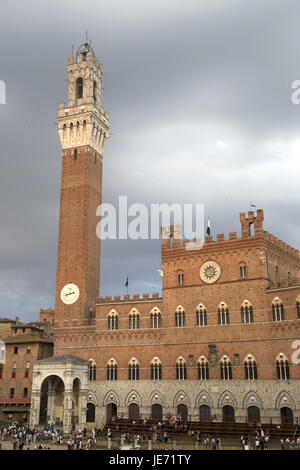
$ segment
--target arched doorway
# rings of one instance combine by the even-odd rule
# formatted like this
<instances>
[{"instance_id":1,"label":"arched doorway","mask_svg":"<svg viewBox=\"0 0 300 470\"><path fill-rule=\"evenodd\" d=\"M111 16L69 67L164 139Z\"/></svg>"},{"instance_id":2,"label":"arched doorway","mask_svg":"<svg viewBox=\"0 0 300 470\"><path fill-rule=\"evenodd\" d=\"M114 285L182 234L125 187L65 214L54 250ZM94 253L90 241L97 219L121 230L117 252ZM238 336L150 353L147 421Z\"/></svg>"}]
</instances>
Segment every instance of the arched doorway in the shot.
<instances>
[{"instance_id":1,"label":"arched doorway","mask_svg":"<svg viewBox=\"0 0 300 470\"><path fill-rule=\"evenodd\" d=\"M117 405L114 403L109 403L107 406L107 419L109 422L112 418L113 417L117 417Z\"/></svg>"},{"instance_id":2,"label":"arched doorway","mask_svg":"<svg viewBox=\"0 0 300 470\"><path fill-rule=\"evenodd\" d=\"M133 403L129 405L129 419L134 421L139 420L139 405L135 403Z\"/></svg>"},{"instance_id":3,"label":"arched doorway","mask_svg":"<svg viewBox=\"0 0 300 470\"><path fill-rule=\"evenodd\" d=\"M281 417L281 424L293 424L294 419L293 418L293 412L291 408L287 407L282 407L280 411Z\"/></svg>"},{"instance_id":4,"label":"arched doorway","mask_svg":"<svg viewBox=\"0 0 300 470\"><path fill-rule=\"evenodd\" d=\"M158 421L156 422L162 421L162 406L159 404L153 404L151 408L151 419L154 421Z\"/></svg>"},{"instance_id":5,"label":"arched doorway","mask_svg":"<svg viewBox=\"0 0 300 470\"><path fill-rule=\"evenodd\" d=\"M232 406L228 405L227 405L223 407L223 422L226 423L231 423L235 422L235 418L234 409Z\"/></svg>"},{"instance_id":6,"label":"arched doorway","mask_svg":"<svg viewBox=\"0 0 300 470\"><path fill-rule=\"evenodd\" d=\"M248 421L254 423L260 422L260 410L258 407L254 406L249 406L247 410L248 416Z\"/></svg>"},{"instance_id":7,"label":"arched doorway","mask_svg":"<svg viewBox=\"0 0 300 470\"><path fill-rule=\"evenodd\" d=\"M199 414L200 422L210 422L211 416L210 407L207 405L201 405L199 409Z\"/></svg>"},{"instance_id":8,"label":"arched doorway","mask_svg":"<svg viewBox=\"0 0 300 470\"><path fill-rule=\"evenodd\" d=\"M177 418L181 419L184 423L185 422L188 420L188 409L186 405L182 404L181 404L177 406Z\"/></svg>"},{"instance_id":9,"label":"arched doorway","mask_svg":"<svg viewBox=\"0 0 300 470\"><path fill-rule=\"evenodd\" d=\"M92 403L87 403L86 421L86 422L90 423L94 423L95 421L95 405Z\"/></svg>"},{"instance_id":10,"label":"arched doorway","mask_svg":"<svg viewBox=\"0 0 300 470\"><path fill-rule=\"evenodd\" d=\"M51 375L44 380L41 387L40 411L39 418L39 425L45 425L51 423L61 423L63 420L63 407L64 393L65 389L64 384L61 378L55 375Z\"/></svg>"}]
</instances>

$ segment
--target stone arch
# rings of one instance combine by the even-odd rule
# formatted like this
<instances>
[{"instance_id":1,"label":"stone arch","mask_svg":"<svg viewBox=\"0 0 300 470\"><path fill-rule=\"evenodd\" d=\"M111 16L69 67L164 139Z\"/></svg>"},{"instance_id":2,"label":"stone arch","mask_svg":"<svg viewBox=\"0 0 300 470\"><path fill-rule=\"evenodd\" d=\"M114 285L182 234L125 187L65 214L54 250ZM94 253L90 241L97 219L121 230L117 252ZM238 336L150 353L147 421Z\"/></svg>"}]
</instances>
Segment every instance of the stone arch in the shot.
<instances>
[{"instance_id":1,"label":"stone arch","mask_svg":"<svg viewBox=\"0 0 300 470\"><path fill-rule=\"evenodd\" d=\"M72 383L74 384L74 382L77 378L78 379L80 384L80 389L82 385L82 379L79 375L75 375L72 379Z\"/></svg>"},{"instance_id":2,"label":"stone arch","mask_svg":"<svg viewBox=\"0 0 300 470\"><path fill-rule=\"evenodd\" d=\"M261 399L257 392L250 390L245 396L243 402L243 409L247 408L250 406L255 406L259 408L259 409L263 409L263 404Z\"/></svg>"},{"instance_id":3,"label":"stone arch","mask_svg":"<svg viewBox=\"0 0 300 470\"><path fill-rule=\"evenodd\" d=\"M290 394L290 393L284 390L278 394L278 395L275 401L275 409L279 409L278 410L283 407L288 407L295 411L296 409L295 401L294 400Z\"/></svg>"},{"instance_id":4,"label":"stone arch","mask_svg":"<svg viewBox=\"0 0 300 470\"><path fill-rule=\"evenodd\" d=\"M153 390L149 396L148 401L148 406L151 406L155 404L159 404L162 405L163 403L163 399L161 394L162 393L157 390ZM156 398L157 397L159 398Z\"/></svg>"},{"instance_id":5,"label":"stone arch","mask_svg":"<svg viewBox=\"0 0 300 470\"><path fill-rule=\"evenodd\" d=\"M110 403L115 403L118 407L120 403L120 401L118 395L114 390L110 390L104 397L103 402L103 406L107 406Z\"/></svg>"},{"instance_id":6,"label":"stone arch","mask_svg":"<svg viewBox=\"0 0 300 470\"><path fill-rule=\"evenodd\" d=\"M173 401L173 405L174 409L177 405L184 404L188 406L188 407L191 406L190 400L187 394L183 390L179 390L175 395Z\"/></svg>"},{"instance_id":7,"label":"stone arch","mask_svg":"<svg viewBox=\"0 0 300 470\"><path fill-rule=\"evenodd\" d=\"M128 406L132 403L138 404L140 406L142 405L142 401L139 393L134 390L133 390L129 392L125 400L125 405Z\"/></svg>"},{"instance_id":8,"label":"stone arch","mask_svg":"<svg viewBox=\"0 0 300 470\"><path fill-rule=\"evenodd\" d=\"M235 409L237 408L237 402L235 398L232 393L227 390L225 390L221 395L219 398L218 403L218 407L221 408L224 406L230 405L231 406Z\"/></svg>"},{"instance_id":9,"label":"stone arch","mask_svg":"<svg viewBox=\"0 0 300 470\"><path fill-rule=\"evenodd\" d=\"M65 388L66 386L66 384L64 379L63 374L61 374L57 372L49 371L47 374L41 377L37 385L38 385L39 390L40 390L45 380L52 376L55 376L61 379L64 384Z\"/></svg>"},{"instance_id":10,"label":"stone arch","mask_svg":"<svg viewBox=\"0 0 300 470\"><path fill-rule=\"evenodd\" d=\"M202 405L206 405L210 407L211 408L213 408L213 401L210 395L207 391L203 390L197 395L195 402L195 407L198 407Z\"/></svg>"},{"instance_id":11,"label":"stone arch","mask_svg":"<svg viewBox=\"0 0 300 470\"><path fill-rule=\"evenodd\" d=\"M87 394L87 401L94 404L97 408L98 404L98 401L97 396L94 391L89 390Z\"/></svg>"},{"instance_id":12,"label":"stone arch","mask_svg":"<svg viewBox=\"0 0 300 470\"><path fill-rule=\"evenodd\" d=\"M53 373L48 375L42 380L40 388L40 405L39 410L38 425L46 425L50 423L54 423L57 417L59 417L61 423L64 418L64 398L66 390L66 385L64 381L58 374ZM73 388L73 381L72 384L72 404L74 399Z\"/></svg>"}]
</instances>

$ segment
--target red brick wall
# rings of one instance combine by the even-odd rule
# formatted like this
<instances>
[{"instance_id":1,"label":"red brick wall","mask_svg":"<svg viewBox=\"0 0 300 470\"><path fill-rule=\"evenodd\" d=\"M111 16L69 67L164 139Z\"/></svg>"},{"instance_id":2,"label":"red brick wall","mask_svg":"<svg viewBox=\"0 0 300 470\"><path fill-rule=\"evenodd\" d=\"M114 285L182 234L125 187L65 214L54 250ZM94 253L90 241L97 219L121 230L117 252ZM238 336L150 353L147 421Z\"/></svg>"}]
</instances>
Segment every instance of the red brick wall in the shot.
<instances>
[{"instance_id":1,"label":"red brick wall","mask_svg":"<svg viewBox=\"0 0 300 470\"><path fill-rule=\"evenodd\" d=\"M74 161L74 149L64 150L62 160L61 192L60 199L60 213L57 272L55 320L57 325L72 324L82 324L87 318L89 308L94 306L95 300L99 292L100 270L100 241L96 234L96 227L99 219L96 215L96 210L101 201L102 179L102 157L88 146L78 147L77 159ZM77 284L80 290L80 297L76 304L69 306L64 305L60 298L60 292L63 286L70 282Z\"/></svg>"}]
</instances>

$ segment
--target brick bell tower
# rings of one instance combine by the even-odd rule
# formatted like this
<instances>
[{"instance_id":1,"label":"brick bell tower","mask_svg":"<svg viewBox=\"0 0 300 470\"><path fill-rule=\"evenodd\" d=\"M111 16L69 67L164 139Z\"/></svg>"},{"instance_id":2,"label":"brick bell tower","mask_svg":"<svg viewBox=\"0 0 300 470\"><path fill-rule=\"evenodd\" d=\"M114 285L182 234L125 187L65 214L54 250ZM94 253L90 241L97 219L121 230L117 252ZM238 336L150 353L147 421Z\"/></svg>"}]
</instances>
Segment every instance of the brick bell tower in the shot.
<instances>
[{"instance_id":1,"label":"brick bell tower","mask_svg":"<svg viewBox=\"0 0 300 470\"><path fill-rule=\"evenodd\" d=\"M103 69L89 44L85 43L79 48L75 59L69 56L68 63L68 103L59 103L58 119L56 124L62 147L62 161L59 228L57 266L55 320L55 326L89 325L93 322L96 298L99 294L100 272L100 241L95 230L100 217L96 217L96 210L102 201L102 160L105 147L109 134L109 117L101 105L101 97Z\"/></svg>"}]
</instances>

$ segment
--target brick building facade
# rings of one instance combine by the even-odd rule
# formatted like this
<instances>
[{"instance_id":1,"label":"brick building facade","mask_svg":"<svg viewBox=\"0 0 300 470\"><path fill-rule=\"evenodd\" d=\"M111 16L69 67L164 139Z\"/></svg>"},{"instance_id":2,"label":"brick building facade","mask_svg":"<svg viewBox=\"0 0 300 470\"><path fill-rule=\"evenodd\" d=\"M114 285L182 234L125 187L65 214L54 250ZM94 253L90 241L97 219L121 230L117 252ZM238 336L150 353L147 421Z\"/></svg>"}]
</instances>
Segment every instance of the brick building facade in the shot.
<instances>
[{"instance_id":1,"label":"brick building facade","mask_svg":"<svg viewBox=\"0 0 300 470\"><path fill-rule=\"evenodd\" d=\"M0 332L0 340L5 344L5 359L4 363L0 363L0 418L23 423L29 423L33 366L35 361L48 357L53 355L53 343L52 324L54 311L50 309L40 311L40 321L22 324L17 317L15 320L5 319L0 319L0 324L2 328Z\"/></svg>"},{"instance_id":2,"label":"brick building facade","mask_svg":"<svg viewBox=\"0 0 300 470\"><path fill-rule=\"evenodd\" d=\"M202 248L187 250L187 241L180 239L178 226L162 232L161 259L163 275L162 298L158 294L98 298L100 263L100 242L96 234L97 223L96 208L101 203L103 151L109 135L108 116L101 105L102 68L89 45L85 43L78 51L75 60L69 57L68 66L69 97L67 105L60 103L57 125L63 150L55 316L54 321L54 358L36 362L33 375L31 426L47 421L63 421L66 431L72 425L102 425L113 413L134 418L148 416L158 419L179 413L194 420L206 420L214 413L230 421L236 416L254 418L272 416L275 421L290 421L300 416L299 380L300 376L295 342L300 336L300 263L299 252L265 231L263 226L264 214L262 210L240 214L241 237L236 232L207 237Z\"/></svg>"}]
</instances>

